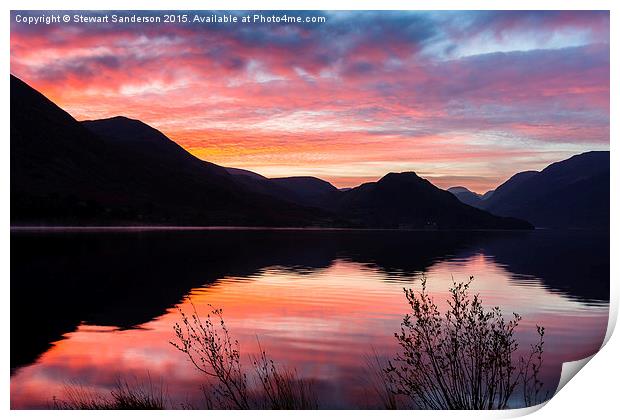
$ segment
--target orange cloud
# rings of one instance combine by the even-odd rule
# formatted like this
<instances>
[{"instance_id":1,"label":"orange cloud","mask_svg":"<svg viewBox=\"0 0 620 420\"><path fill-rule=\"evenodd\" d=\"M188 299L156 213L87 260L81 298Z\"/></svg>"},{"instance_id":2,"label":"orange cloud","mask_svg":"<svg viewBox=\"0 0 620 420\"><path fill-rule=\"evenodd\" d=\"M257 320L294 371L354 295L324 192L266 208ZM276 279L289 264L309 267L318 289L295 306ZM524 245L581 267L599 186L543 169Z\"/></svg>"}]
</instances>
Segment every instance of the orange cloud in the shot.
<instances>
[{"instance_id":1,"label":"orange cloud","mask_svg":"<svg viewBox=\"0 0 620 420\"><path fill-rule=\"evenodd\" d=\"M319 175L339 186L351 186L361 180L374 179L391 171L414 170L442 184L457 178L478 190L491 189L514 172L535 168L586 150L609 147L609 54L607 14L583 12L566 13L514 12L452 15L371 13L335 14L325 26L258 26L238 29L198 26L62 26L28 27L12 22L11 43L11 72L25 80L80 120L123 115L141 120L157 128L197 156L224 165L264 171L265 175ZM495 37L488 44L499 52L464 55L465 46L474 52L484 34Z\"/></svg>"}]
</instances>

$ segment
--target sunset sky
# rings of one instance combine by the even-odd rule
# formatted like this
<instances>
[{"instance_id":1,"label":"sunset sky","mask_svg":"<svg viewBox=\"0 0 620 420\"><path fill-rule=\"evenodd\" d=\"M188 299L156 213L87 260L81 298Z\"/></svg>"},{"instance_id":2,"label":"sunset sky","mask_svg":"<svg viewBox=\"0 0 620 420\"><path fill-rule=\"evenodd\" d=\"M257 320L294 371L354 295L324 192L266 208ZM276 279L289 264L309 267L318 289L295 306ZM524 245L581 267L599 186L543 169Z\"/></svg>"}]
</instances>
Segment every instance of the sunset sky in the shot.
<instances>
[{"instance_id":1,"label":"sunset sky","mask_svg":"<svg viewBox=\"0 0 620 420\"><path fill-rule=\"evenodd\" d=\"M387 173L412 170L441 187L462 185L479 192L490 190L517 171L537 169L580 152L609 149L609 12L306 12L327 17L327 23L279 24L72 24L28 25L15 22L16 14L38 16L40 12L11 12L11 73L33 86L79 120L122 115L140 120L160 130L196 156L221 165L249 169L267 176L314 175L343 187L377 179ZM146 12L113 12L126 15Z\"/></svg>"}]
</instances>

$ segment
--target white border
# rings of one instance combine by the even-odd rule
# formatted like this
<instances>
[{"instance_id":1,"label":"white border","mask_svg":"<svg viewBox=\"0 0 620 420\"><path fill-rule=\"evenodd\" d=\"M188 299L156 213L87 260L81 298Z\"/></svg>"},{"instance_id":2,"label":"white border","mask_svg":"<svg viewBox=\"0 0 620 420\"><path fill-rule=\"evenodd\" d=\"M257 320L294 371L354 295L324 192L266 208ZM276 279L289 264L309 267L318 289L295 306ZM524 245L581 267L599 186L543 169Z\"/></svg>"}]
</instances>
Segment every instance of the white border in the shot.
<instances>
[{"instance_id":1,"label":"white border","mask_svg":"<svg viewBox=\"0 0 620 420\"><path fill-rule=\"evenodd\" d=\"M87 2L78 0L58 0L54 1L36 0L28 0L16 1L11 0L3 3L10 10L25 10L29 9L52 10L216 10L350 10L613 10L614 0L523 0L519 1L511 0L496 1L492 0L436 0L432 1L374 0L299 0L294 2L283 0L202 0L153 0L149 1L131 0L92 0Z\"/></svg>"},{"instance_id":2,"label":"white border","mask_svg":"<svg viewBox=\"0 0 620 420\"><path fill-rule=\"evenodd\" d=\"M2 148L0 159L3 175L0 179L0 214L5 223L5 232L0 241L0 267L2 275L4 336L8 338L10 309L9 208L10 163L9 154L9 101L10 41L9 10L41 9L72 10L88 9L99 10L159 9L168 10L236 10L379 10L402 9L425 10L547 10L551 9L590 10L611 10L611 140L617 137L617 95L620 91L615 75L618 71L618 53L614 49L617 45L620 2L609 0L505 0L501 1L483 0L451 0L419 1L377 0L373 1L357 0L300 0L295 2L276 0L251 1L239 0L192 1L188 0L164 1L95 0L91 1L66 0L62 1L3 1L5 11L2 22L2 44L5 51L1 59L2 71L7 77L0 85L2 133ZM618 251L618 224L613 216L611 222L611 288L610 316L605 348L593 358L579 375L579 379L571 381L541 410L532 415L533 419L561 418L574 419L610 417L610 413L616 412L617 386L620 369L614 354L619 353L620 345L617 337L610 338L618 313ZM11 411L10 416L17 418L47 417L52 418L123 418L147 416L153 418L177 418L181 416L189 418L266 418L289 419L291 415L301 419L310 419L317 415L321 416L375 420L377 416L403 419L418 418L461 418L469 413L444 411L440 412L332 411L287 413L283 412L185 412L171 411L158 413L100 412L49 412ZM4 344L1 348L4 374L0 399L4 410L8 410L10 393L9 346ZM514 417L536 411L537 407L528 409L500 412L477 412L470 415L479 418ZM618 191L618 162L611 146L611 191ZM611 195L611 214L619 214L617 193ZM13 301L28 310L27 301Z\"/></svg>"}]
</instances>

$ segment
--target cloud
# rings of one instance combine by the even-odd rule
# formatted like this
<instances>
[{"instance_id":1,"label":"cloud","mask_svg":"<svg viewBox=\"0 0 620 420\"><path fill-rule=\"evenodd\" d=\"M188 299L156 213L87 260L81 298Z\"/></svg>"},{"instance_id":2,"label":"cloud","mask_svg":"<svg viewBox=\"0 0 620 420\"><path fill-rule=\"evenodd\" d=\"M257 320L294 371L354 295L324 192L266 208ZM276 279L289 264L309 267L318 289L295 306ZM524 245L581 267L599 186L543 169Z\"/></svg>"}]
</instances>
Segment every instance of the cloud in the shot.
<instances>
[{"instance_id":1,"label":"cloud","mask_svg":"<svg viewBox=\"0 0 620 420\"><path fill-rule=\"evenodd\" d=\"M343 186L355 179L373 179L394 168L421 169L427 176L445 180L461 176L476 183L477 189L494 187L506 174L540 165L541 158L552 162L575 152L609 147L609 14L605 12L536 12L299 12L306 15L326 15L326 24L184 25L143 24L103 25L80 24L32 26L11 23L11 72L43 92L78 118L89 119L122 114L145 121L161 130L199 157L224 165L263 169L266 176L294 169L296 174L321 175ZM502 163L502 172L484 159Z\"/></svg>"}]
</instances>

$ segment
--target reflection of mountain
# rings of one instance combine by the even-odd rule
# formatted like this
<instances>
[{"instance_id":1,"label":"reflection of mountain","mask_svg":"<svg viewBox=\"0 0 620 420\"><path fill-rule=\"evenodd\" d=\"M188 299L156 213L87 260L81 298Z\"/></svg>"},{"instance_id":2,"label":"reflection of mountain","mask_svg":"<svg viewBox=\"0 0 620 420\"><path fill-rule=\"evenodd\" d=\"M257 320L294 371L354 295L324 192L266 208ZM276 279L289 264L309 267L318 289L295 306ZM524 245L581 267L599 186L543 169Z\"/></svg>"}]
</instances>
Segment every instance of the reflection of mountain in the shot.
<instances>
[{"instance_id":1,"label":"reflection of mountain","mask_svg":"<svg viewBox=\"0 0 620 420\"><path fill-rule=\"evenodd\" d=\"M514 234L492 235L481 244L481 252L494 257L497 262L505 266L510 273L532 276L542 279L545 287L562 293L576 299L588 301L609 301L610 273L610 238L608 232L566 231L538 231L527 233L523 232Z\"/></svg>"},{"instance_id":2,"label":"reflection of mountain","mask_svg":"<svg viewBox=\"0 0 620 420\"><path fill-rule=\"evenodd\" d=\"M337 258L370 265L389 274L412 274L424 271L437 262L448 258L481 252L493 256L511 272L541 277L546 286L580 299L607 299L609 282L609 240L583 233L571 238L552 232L412 232L390 231L232 231L195 231L175 232L47 234L13 233L11 240L11 368L30 363L64 333L74 330L81 322L130 328L144 323L161 314L178 302L193 288L211 283L224 276L251 276L266 267L277 265L301 275L309 270L327 267Z\"/></svg>"},{"instance_id":3,"label":"reflection of mountain","mask_svg":"<svg viewBox=\"0 0 620 420\"><path fill-rule=\"evenodd\" d=\"M62 334L73 330L80 322L129 328L146 322L180 301L189 290L214 281L224 276L244 276L254 274L262 268L277 265L302 271L329 266L336 257L352 255L354 259L381 266L383 258L387 258L387 265L396 267L405 249L425 251L411 253L404 266L411 270L424 270L437 258L454 252L459 242L429 241L425 248L417 236L401 241L402 248L394 246L394 240L407 237L397 232L378 232L374 234L358 232L296 231L204 231L200 232L170 232L36 235L32 234L13 234L11 242L12 271L11 286L12 317L11 342L18 346L13 348L11 366L28 363Z\"/></svg>"}]
</instances>

